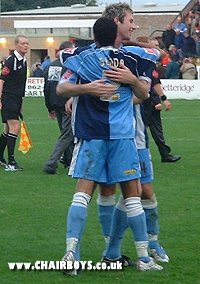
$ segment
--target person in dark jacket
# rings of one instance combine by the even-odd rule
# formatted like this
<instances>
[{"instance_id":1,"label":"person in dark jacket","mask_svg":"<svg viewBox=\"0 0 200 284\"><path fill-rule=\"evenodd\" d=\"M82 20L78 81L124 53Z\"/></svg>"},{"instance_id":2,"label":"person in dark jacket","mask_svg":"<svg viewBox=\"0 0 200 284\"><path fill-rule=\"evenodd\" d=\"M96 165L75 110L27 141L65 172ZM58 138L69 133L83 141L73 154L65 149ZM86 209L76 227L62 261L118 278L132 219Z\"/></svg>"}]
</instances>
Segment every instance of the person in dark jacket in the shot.
<instances>
[{"instance_id":1,"label":"person in dark jacket","mask_svg":"<svg viewBox=\"0 0 200 284\"><path fill-rule=\"evenodd\" d=\"M185 57L195 57L196 55L196 44L194 38L190 36L188 31L185 31L184 34L182 50L184 58Z\"/></svg>"},{"instance_id":2,"label":"person in dark jacket","mask_svg":"<svg viewBox=\"0 0 200 284\"><path fill-rule=\"evenodd\" d=\"M4 127L3 131L0 137L0 166L4 166L6 171L20 171L24 169L20 166L19 166L15 159L14 155L17 138L19 134L20 130L20 124L19 119L22 114L21 113L23 98L25 94L25 88L27 73L27 64L25 56L28 50L29 41L26 36L22 35L18 35L15 39L15 48L14 53L7 58L6 59L0 75L0 108L1 112L2 120ZM8 163L5 159L4 154L6 147L8 151Z\"/></svg>"},{"instance_id":3,"label":"person in dark jacket","mask_svg":"<svg viewBox=\"0 0 200 284\"><path fill-rule=\"evenodd\" d=\"M162 108L162 104L160 103L163 103L165 107L166 112L167 111L171 109L171 104L170 102L164 94L163 90L161 86L161 83L158 71L155 69L152 74L152 81L150 93L150 98L146 100L143 102L144 112L145 123L149 128L152 136L158 148L161 158L161 162L176 162L181 159L181 156L171 154L171 148L166 144L164 136L162 122L160 113Z\"/></svg>"},{"instance_id":4,"label":"person in dark jacket","mask_svg":"<svg viewBox=\"0 0 200 284\"><path fill-rule=\"evenodd\" d=\"M45 82L44 87L45 104L48 110L50 120L51 119L57 119L58 125L61 133L56 143L53 151L50 156L48 160L45 164L43 169L45 173L50 174L55 174L58 166L58 161L62 162L67 168L70 164L74 145L73 140L73 135L71 127L71 117L66 113L65 106L67 99L56 95L56 87L61 77L67 69L62 66L59 58L58 58L50 64L46 69L44 73ZM59 50L62 50L66 48L71 48L72 44L68 42L64 42L60 45Z\"/></svg>"},{"instance_id":5,"label":"person in dark jacket","mask_svg":"<svg viewBox=\"0 0 200 284\"><path fill-rule=\"evenodd\" d=\"M163 43L167 50L168 48L169 50L169 46L172 44L174 44L175 32L173 28L172 30L172 25L168 24L165 31L164 31L162 35L162 39Z\"/></svg>"},{"instance_id":6,"label":"person in dark jacket","mask_svg":"<svg viewBox=\"0 0 200 284\"><path fill-rule=\"evenodd\" d=\"M175 46L179 52L182 52L183 43L184 37L183 33L180 33L182 32L178 29L176 29L175 31L176 35L175 33L174 44Z\"/></svg>"},{"instance_id":7,"label":"person in dark jacket","mask_svg":"<svg viewBox=\"0 0 200 284\"><path fill-rule=\"evenodd\" d=\"M31 76L36 77L44 77L43 70L41 68L41 63L37 63L36 66L35 70L33 71L33 75Z\"/></svg>"}]
</instances>

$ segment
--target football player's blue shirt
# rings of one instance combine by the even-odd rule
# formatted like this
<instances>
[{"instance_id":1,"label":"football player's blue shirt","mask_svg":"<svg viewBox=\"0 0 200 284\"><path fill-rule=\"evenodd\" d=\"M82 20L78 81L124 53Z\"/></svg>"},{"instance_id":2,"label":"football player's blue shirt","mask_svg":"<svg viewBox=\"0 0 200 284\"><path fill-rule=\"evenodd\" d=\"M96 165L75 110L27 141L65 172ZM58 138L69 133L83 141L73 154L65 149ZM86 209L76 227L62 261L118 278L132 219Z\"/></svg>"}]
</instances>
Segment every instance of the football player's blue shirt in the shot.
<instances>
[{"instance_id":1,"label":"football player's blue shirt","mask_svg":"<svg viewBox=\"0 0 200 284\"><path fill-rule=\"evenodd\" d=\"M109 100L105 101L97 97L85 94L79 97L77 101L75 117L75 135L77 138L88 139L127 139L135 137L135 130L133 126L133 111L132 100L133 90L128 85L118 84L116 94ZM114 83L107 79L105 77L103 71L110 69L110 65L118 67L122 61L137 77L144 76L146 77L147 73L151 74L152 70L155 66L155 62L160 54L157 51L150 49L149 50L138 47L123 47L119 49L115 49L111 47L94 49L93 47L88 49L83 49L79 52L77 48L73 54L73 50L66 60L64 66L74 72L79 79L81 83L87 83L104 78L105 82ZM73 75L68 78L69 82L77 82Z\"/></svg>"},{"instance_id":2,"label":"football player's blue shirt","mask_svg":"<svg viewBox=\"0 0 200 284\"><path fill-rule=\"evenodd\" d=\"M81 53L82 51L92 48L96 48L96 46L93 42L93 44L85 46L86 47L75 47L67 48L61 51L59 56L60 58L60 60L61 64L65 65L67 59L71 56L77 55Z\"/></svg>"},{"instance_id":3,"label":"football player's blue shirt","mask_svg":"<svg viewBox=\"0 0 200 284\"><path fill-rule=\"evenodd\" d=\"M160 54L158 50L150 48L143 48L135 46L121 46L120 49L115 49L122 53L126 56L126 66L134 73L132 74L139 75L135 73L135 68L134 70L135 65L132 66L131 63L134 61L130 60L130 57L134 57L137 62L137 68L139 68L140 76L143 75L148 76L149 78L153 77L151 73L153 69L152 69L156 61L160 56ZM84 47L79 47L67 48L60 53L60 60L63 65L66 66L68 58L72 56L74 56L79 55L79 54L84 56L85 52L87 52L88 49L92 49L96 50L96 44L92 44Z\"/></svg>"}]
</instances>

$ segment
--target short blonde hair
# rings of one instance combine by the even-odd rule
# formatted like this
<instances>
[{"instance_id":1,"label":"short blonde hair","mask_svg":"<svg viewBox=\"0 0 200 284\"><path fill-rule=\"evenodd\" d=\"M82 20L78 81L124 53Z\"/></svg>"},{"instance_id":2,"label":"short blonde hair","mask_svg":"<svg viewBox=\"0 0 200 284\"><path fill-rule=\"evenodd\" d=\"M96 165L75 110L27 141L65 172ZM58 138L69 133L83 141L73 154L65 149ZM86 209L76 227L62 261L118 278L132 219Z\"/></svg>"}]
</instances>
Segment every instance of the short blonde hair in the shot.
<instances>
[{"instance_id":1,"label":"short blonde hair","mask_svg":"<svg viewBox=\"0 0 200 284\"><path fill-rule=\"evenodd\" d=\"M127 11L131 12L133 15L133 10L131 8L129 4L120 2L119 3L111 4L107 6L102 14L102 17L104 17L112 19L118 18L118 19L122 24L123 22Z\"/></svg>"}]
</instances>

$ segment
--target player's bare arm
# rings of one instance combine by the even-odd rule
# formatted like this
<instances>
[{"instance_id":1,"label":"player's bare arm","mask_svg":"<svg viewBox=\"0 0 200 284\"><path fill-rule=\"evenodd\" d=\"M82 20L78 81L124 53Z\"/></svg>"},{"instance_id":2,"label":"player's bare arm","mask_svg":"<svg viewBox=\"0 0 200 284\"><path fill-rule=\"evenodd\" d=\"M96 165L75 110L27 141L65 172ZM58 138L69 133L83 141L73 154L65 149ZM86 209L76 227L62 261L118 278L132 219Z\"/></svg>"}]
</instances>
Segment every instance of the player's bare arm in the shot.
<instances>
[{"instance_id":1,"label":"player's bare arm","mask_svg":"<svg viewBox=\"0 0 200 284\"><path fill-rule=\"evenodd\" d=\"M115 85L111 84L105 84L105 80L103 79L99 80L97 80L87 84L75 84L67 82L62 83L57 85L57 94L61 96L69 97L76 96L80 96L85 94L89 94L97 97L106 96L110 97L108 96L115 94L117 89L117 88Z\"/></svg>"},{"instance_id":2,"label":"player's bare arm","mask_svg":"<svg viewBox=\"0 0 200 284\"><path fill-rule=\"evenodd\" d=\"M172 107L171 103L170 102L165 95L163 91L162 85L160 84L155 84L153 87L154 91L158 94L163 102L164 106L165 106L165 110L167 111L171 109Z\"/></svg>"}]
</instances>

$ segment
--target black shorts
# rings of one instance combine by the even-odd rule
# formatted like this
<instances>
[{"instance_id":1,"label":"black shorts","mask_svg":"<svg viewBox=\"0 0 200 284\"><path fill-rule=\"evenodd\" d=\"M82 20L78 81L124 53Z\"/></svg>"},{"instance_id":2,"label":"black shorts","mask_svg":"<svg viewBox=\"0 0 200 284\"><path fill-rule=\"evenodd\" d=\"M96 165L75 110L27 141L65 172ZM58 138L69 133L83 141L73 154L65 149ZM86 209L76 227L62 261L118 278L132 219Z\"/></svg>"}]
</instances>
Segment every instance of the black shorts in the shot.
<instances>
[{"instance_id":1,"label":"black shorts","mask_svg":"<svg viewBox=\"0 0 200 284\"><path fill-rule=\"evenodd\" d=\"M18 97L11 95L10 95L7 94L2 96L2 111L1 109L2 122L5 123L9 120L13 119L15 120L19 120L20 112L21 114L22 101L22 97Z\"/></svg>"}]
</instances>

